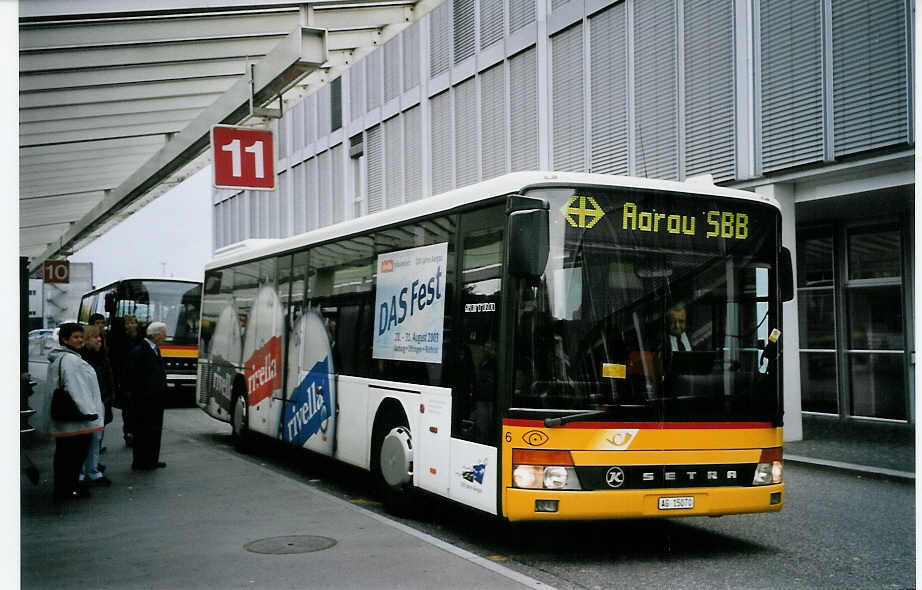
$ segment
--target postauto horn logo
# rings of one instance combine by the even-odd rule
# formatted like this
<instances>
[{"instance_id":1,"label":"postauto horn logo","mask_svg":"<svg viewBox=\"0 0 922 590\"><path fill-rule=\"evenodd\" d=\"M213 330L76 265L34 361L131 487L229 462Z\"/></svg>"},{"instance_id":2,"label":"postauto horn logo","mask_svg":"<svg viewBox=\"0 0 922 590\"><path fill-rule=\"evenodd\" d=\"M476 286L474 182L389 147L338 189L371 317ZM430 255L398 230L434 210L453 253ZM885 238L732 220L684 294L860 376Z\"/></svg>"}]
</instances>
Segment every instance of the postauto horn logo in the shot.
<instances>
[{"instance_id":1,"label":"postauto horn logo","mask_svg":"<svg viewBox=\"0 0 922 590\"><path fill-rule=\"evenodd\" d=\"M549 441L549 436L545 433L539 430L531 430L523 434L522 439L525 443L531 446L541 446Z\"/></svg>"}]
</instances>

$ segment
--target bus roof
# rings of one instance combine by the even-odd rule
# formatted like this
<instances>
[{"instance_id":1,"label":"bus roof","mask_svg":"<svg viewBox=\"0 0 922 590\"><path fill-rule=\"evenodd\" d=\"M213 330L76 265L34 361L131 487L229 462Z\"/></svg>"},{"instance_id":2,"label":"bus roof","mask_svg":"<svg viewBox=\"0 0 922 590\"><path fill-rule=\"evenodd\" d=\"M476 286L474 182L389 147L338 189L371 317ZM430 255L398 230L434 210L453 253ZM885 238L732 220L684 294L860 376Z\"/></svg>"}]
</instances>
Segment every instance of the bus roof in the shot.
<instances>
[{"instance_id":1,"label":"bus roof","mask_svg":"<svg viewBox=\"0 0 922 590\"><path fill-rule=\"evenodd\" d=\"M522 171L508 174L425 198L390 209L285 238L273 239L248 239L216 250L213 259L205 265L206 269L217 268L251 259L260 258L336 239L442 212L473 203L531 188L578 185L663 191L742 199L765 203L781 209L775 198L742 190L726 188L703 182L682 182L602 174L543 171Z\"/></svg>"},{"instance_id":2,"label":"bus roof","mask_svg":"<svg viewBox=\"0 0 922 590\"><path fill-rule=\"evenodd\" d=\"M95 292L105 290L116 285L116 284L128 281L149 281L172 282L195 283L201 284L202 280L191 279L187 278L169 277L149 277L137 276L135 277L125 277L109 283L103 286L95 288L85 293L84 296Z\"/></svg>"}]
</instances>

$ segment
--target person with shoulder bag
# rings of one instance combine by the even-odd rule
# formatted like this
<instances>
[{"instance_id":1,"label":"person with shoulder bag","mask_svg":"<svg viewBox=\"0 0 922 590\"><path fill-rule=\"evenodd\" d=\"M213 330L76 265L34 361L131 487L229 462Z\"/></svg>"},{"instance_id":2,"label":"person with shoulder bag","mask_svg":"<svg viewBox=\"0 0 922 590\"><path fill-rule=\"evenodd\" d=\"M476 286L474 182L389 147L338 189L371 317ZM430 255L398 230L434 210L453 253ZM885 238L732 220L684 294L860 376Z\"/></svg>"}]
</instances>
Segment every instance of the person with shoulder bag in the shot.
<instances>
[{"instance_id":1,"label":"person with shoulder bag","mask_svg":"<svg viewBox=\"0 0 922 590\"><path fill-rule=\"evenodd\" d=\"M55 438L56 444L53 464L54 480L54 498L56 502L75 497L87 497L90 493L79 486L79 475L89 449L94 433L103 430L104 409L95 369L81 358L79 352L83 345L83 327L75 323L65 323L59 327L59 342L62 347L53 349L49 354L49 367L41 398L37 403L35 424L38 430Z\"/></svg>"},{"instance_id":2,"label":"person with shoulder bag","mask_svg":"<svg viewBox=\"0 0 922 590\"><path fill-rule=\"evenodd\" d=\"M84 345L80 352L81 358L92 366L96 374L104 409L104 425L109 424L113 418L111 406L114 390L112 373L107 356L102 349L102 341L101 332L98 326L91 324L84 328ZM106 467L98 461L102 450L102 445L104 430L93 432L93 437L80 477L80 482L84 485L109 487L112 483L110 479L102 474Z\"/></svg>"}]
</instances>

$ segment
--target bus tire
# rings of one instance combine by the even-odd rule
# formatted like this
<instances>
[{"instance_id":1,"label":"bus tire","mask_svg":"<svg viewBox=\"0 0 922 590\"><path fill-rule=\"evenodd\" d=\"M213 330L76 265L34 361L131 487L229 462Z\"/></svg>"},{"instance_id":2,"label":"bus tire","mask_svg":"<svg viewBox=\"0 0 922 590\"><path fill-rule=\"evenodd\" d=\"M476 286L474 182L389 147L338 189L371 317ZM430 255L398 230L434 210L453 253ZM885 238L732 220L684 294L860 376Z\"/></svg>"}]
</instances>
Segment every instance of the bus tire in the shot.
<instances>
[{"instance_id":1,"label":"bus tire","mask_svg":"<svg viewBox=\"0 0 922 590\"><path fill-rule=\"evenodd\" d=\"M250 447L250 434L248 426L248 416L249 412L246 393L238 391L234 393L231 409L232 440L235 450L241 453L246 453Z\"/></svg>"},{"instance_id":2,"label":"bus tire","mask_svg":"<svg viewBox=\"0 0 922 590\"><path fill-rule=\"evenodd\" d=\"M372 453L372 471L376 486L387 510L396 515L407 516L411 514L414 503L414 490L412 481L413 459L413 446L408 421L401 410L386 412L377 419L373 430Z\"/></svg>"}]
</instances>

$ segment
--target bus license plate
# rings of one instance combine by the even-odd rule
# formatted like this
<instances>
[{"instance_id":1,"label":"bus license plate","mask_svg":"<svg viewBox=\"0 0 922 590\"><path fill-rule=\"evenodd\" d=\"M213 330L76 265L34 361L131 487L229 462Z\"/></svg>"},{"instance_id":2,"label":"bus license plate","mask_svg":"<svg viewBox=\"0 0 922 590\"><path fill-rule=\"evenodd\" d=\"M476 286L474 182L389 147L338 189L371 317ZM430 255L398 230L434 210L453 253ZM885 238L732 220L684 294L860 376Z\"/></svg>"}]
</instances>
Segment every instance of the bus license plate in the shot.
<instances>
[{"instance_id":1,"label":"bus license plate","mask_svg":"<svg viewBox=\"0 0 922 590\"><path fill-rule=\"evenodd\" d=\"M690 509L694 508L694 497L659 497L659 509L663 510Z\"/></svg>"}]
</instances>

